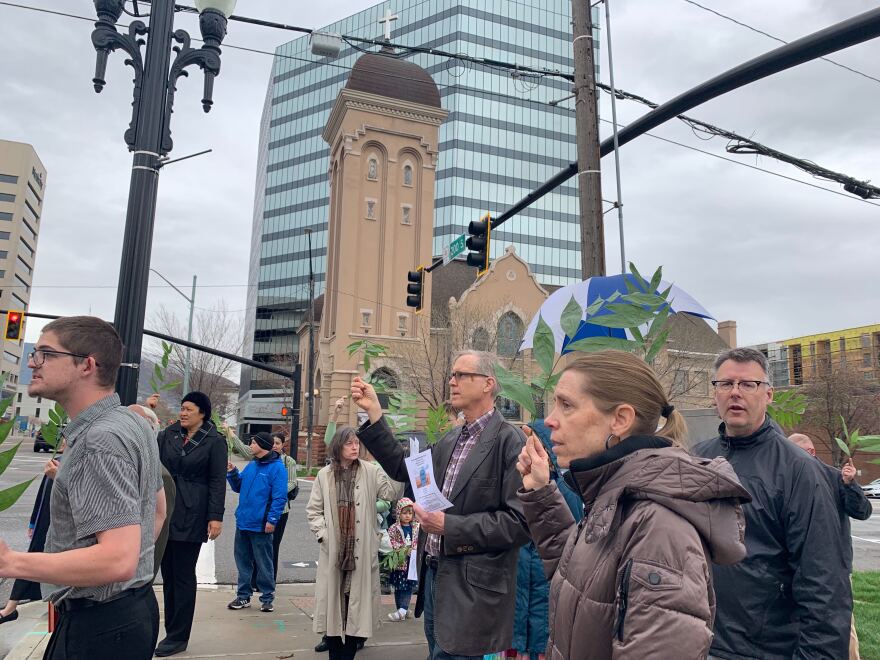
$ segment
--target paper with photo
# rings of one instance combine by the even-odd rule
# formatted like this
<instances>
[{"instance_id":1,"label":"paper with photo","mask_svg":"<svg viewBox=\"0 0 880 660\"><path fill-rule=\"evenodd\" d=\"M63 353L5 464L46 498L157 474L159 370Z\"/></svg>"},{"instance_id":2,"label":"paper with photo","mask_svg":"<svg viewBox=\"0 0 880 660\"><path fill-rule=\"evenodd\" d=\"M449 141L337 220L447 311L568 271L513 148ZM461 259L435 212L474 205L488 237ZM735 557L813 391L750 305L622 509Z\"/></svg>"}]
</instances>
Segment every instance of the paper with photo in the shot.
<instances>
[{"instance_id":1,"label":"paper with photo","mask_svg":"<svg viewBox=\"0 0 880 660\"><path fill-rule=\"evenodd\" d=\"M413 456L407 457L405 461L416 502L424 509L429 512L441 511L451 507L452 503L444 497L437 485L433 469L431 450L426 450Z\"/></svg>"}]
</instances>

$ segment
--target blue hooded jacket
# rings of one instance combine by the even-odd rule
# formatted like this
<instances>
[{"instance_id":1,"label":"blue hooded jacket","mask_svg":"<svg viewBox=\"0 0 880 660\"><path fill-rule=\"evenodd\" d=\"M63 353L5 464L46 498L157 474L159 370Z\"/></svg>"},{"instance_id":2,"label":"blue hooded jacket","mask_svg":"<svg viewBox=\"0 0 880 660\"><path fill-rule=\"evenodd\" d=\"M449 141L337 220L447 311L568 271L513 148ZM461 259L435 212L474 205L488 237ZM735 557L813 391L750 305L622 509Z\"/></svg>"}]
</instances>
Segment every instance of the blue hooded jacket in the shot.
<instances>
[{"instance_id":1,"label":"blue hooded jacket","mask_svg":"<svg viewBox=\"0 0 880 660\"><path fill-rule=\"evenodd\" d=\"M287 500L287 471L279 455L272 451L261 458L254 458L240 474L237 468L227 474L227 479L233 491L240 494L238 506L235 513L237 528L244 531L264 532L266 522L277 525Z\"/></svg>"}]
</instances>

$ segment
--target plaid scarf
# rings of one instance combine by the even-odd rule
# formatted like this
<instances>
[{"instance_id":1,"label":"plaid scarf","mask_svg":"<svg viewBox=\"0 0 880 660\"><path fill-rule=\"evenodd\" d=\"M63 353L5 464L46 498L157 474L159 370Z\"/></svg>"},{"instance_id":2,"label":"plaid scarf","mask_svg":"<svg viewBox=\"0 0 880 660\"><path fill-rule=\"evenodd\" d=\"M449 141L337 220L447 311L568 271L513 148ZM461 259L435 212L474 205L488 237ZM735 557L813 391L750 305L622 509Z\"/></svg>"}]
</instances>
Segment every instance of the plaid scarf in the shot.
<instances>
[{"instance_id":1,"label":"plaid scarf","mask_svg":"<svg viewBox=\"0 0 880 660\"><path fill-rule=\"evenodd\" d=\"M339 541L337 559L337 566L342 573L342 595L350 594L352 576L355 566L356 515L354 497L354 485L359 465L359 461L354 461L347 470L338 464L334 464L333 470L336 487L337 509L337 516L339 527ZM343 611L343 622L347 617Z\"/></svg>"}]
</instances>

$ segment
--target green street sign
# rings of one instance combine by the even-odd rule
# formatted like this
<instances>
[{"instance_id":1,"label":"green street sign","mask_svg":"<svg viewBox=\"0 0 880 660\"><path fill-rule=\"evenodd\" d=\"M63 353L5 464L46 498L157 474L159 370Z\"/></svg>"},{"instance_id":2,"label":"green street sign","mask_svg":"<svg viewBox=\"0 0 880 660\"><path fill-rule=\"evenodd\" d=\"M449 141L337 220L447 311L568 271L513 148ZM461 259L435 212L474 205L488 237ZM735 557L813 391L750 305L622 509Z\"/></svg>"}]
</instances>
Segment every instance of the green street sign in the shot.
<instances>
[{"instance_id":1,"label":"green street sign","mask_svg":"<svg viewBox=\"0 0 880 660\"><path fill-rule=\"evenodd\" d=\"M446 265L456 257L465 251L466 245L466 237L463 233L449 243L443 250L443 264Z\"/></svg>"}]
</instances>

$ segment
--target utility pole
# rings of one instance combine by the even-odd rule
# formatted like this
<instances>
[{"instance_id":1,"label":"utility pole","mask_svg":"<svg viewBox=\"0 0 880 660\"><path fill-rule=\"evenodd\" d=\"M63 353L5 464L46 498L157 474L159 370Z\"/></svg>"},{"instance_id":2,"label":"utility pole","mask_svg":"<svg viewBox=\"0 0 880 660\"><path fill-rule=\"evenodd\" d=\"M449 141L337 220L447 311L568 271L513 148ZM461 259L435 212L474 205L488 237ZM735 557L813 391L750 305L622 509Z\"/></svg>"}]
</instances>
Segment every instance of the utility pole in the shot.
<instances>
[{"instance_id":1,"label":"utility pole","mask_svg":"<svg viewBox=\"0 0 880 660\"><path fill-rule=\"evenodd\" d=\"M190 304L190 308L187 337L188 341L192 342L192 336L194 309L194 303L196 292L197 280L197 276L193 274L193 279L191 296L189 300ZM189 392L191 368L191 349L187 346L185 357L185 368L183 390L185 396Z\"/></svg>"},{"instance_id":2,"label":"utility pole","mask_svg":"<svg viewBox=\"0 0 880 660\"><path fill-rule=\"evenodd\" d=\"M593 31L590 0L572 0L572 11L575 109L582 262L582 274L584 278L606 274L604 247L605 247L602 205L597 93L593 52Z\"/></svg>"},{"instance_id":3,"label":"utility pole","mask_svg":"<svg viewBox=\"0 0 880 660\"><path fill-rule=\"evenodd\" d=\"M307 408L307 453L306 462L307 470L312 468L312 447L314 396L314 277L312 265L312 255L311 230L307 229L305 231L308 240L309 260L309 349L307 365L307 376L308 382L307 399L308 403Z\"/></svg>"}]
</instances>

